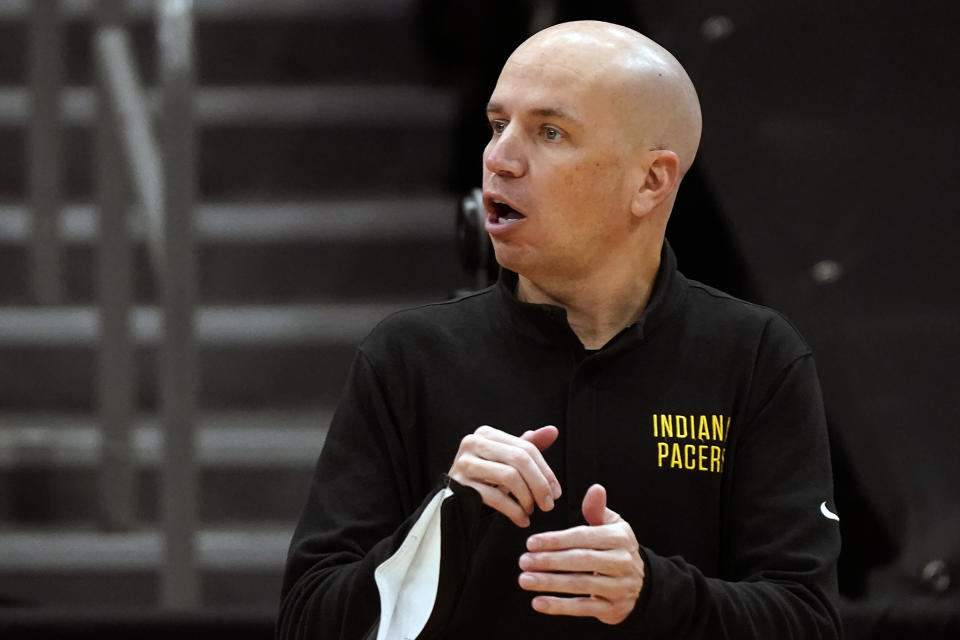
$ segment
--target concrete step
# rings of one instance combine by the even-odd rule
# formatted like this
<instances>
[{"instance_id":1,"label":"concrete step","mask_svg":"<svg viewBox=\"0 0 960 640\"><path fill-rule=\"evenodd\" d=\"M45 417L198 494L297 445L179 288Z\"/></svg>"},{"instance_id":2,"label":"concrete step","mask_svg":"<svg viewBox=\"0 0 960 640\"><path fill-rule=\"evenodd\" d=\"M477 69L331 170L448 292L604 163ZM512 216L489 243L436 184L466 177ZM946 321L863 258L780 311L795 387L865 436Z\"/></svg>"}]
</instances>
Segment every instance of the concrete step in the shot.
<instances>
[{"instance_id":1,"label":"concrete step","mask_svg":"<svg viewBox=\"0 0 960 640\"><path fill-rule=\"evenodd\" d=\"M0 531L0 592L6 600L22 604L40 604L58 606L157 606L159 597L159 571L162 561L162 535L154 530L121 534L79 530L63 531L21 529ZM196 542L202 581L203 602L205 606L277 607L284 561L294 525L284 524L205 529L197 533Z\"/></svg>"},{"instance_id":2,"label":"concrete step","mask_svg":"<svg viewBox=\"0 0 960 640\"><path fill-rule=\"evenodd\" d=\"M200 347L243 347L327 344L355 345L386 315L410 305L399 303L368 303L364 304L348 304L225 306L199 308L195 316L197 341ZM10 346L96 347L99 336L98 310L94 307L0 307L0 348ZM138 307L132 310L131 323L133 338L138 345L156 346L161 338L161 311L154 307Z\"/></svg>"},{"instance_id":3,"label":"concrete step","mask_svg":"<svg viewBox=\"0 0 960 640\"><path fill-rule=\"evenodd\" d=\"M388 313L411 305L407 303L362 304L336 304L202 307L196 316L200 374L199 404L210 409L335 404L357 343ZM8 410L92 410L96 402L98 312L92 307L0 307L0 406ZM137 373L135 382L137 407L147 410L157 405L157 350L160 316L154 307L138 307L132 313L132 325L136 346Z\"/></svg>"},{"instance_id":4,"label":"concrete step","mask_svg":"<svg viewBox=\"0 0 960 640\"><path fill-rule=\"evenodd\" d=\"M316 18L333 19L354 16L395 17L409 11L415 0L272 0L268 3L258 0L193 0L194 12L199 20L210 21L262 20L284 18ZM65 20L91 20L95 18L97 0L58 0ZM123 0L121 4L129 20L150 20L155 10L156 0ZM0 5L0 20L22 21L27 18L30 0L1 0Z\"/></svg>"},{"instance_id":5,"label":"concrete step","mask_svg":"<svg viewBox=\"0 0 960 640\"><path fill-rule=\"evenodd\" d=\"M240 411L203 411L198 420L196 436L199 518L207 525L269 520L295 522L303 504L312 471L324 441L332 412L322 407L275 408ZM0 413L0 522L54 526L95 525L100 501L98 485L102 440L96 419L92 414L37 412ZM131 443L136 485L136 519L145 524L159 521L163 435L158 416L140 416L131 427Z\"/></svg>"},{"instance_id":6,"label":"concrete step","mask_svg":"<svg viewBox=\"0 0 960 640\"><path fill-rule=\"evenodd\" d=\"M450 240L458 203L456 197L437 194L427 194L420 196L397 196L389 198L359 198L321 201L211 202L198 204L196 215L196 230L200 244L236 244L245 246L277 243L289 244L301 241L353 242L422 240L426 242ZM61 239L68 244L90 244L96 241L99 230L99 214L94 204L66 204L60 214L58 228ZM29 238L30 228L29 208L22 204L0 204L0 245L25 243ZM129 212L131 237L141 242L144 234L143 218L133 209Z\"/></svg>"},{"instance_id":7,"label":"concrete step","mask_svg":"<svg viewBox=\"0 0 960 640\"><path fill-rule=\"evenodd\" d=\"M341 300L386 299L416 296L426 299L444 297L467 280L457 261L455 246L456 199L452 197L428 194L421 196L288 202L228 202L200 204L197 213L200 299L204 304L227 304L239 301L272 304L337 299ZM59 229L63 249L65 304L83 304L96 300L95 247L98 219L94 206L69 204L61 214ZM29 213L24 205L0 205L0 273L0 304L25 304L31 300L28 276ZM156 300L156 280L146 260L141 216L131 215L131 233L135 240L135 299L142 305Z\"/></svg>"},{"instance_id":8,"label":"concrete step","mask_svg":"<svg viewBox=\"0 0 960 640\"><path fill-rule=\"evenodd\" d=\"M393 80L422 81L428 74L428 67L418 41L415 17L417 0L201 0L195 2L198 77L201 84L270 83L311 83L349 80L386 81ZM90 84L93 80L90 47L95 1L91 0L70 0L60 3L64 10L64 72L67 83ZM0 0L0 85L27 83L29 33L26 20L28 0ZM152 21L156 3L151 0L129 1L129 28L143 77L152 78L157 35Z\"/></svg>"},{"instance_id":9,"label":"concrete step","mask_svg":"<svg viewBox=\"0 0 960 640\"><path fill-rule=\"evenodd\" d=\"M194 101L198 125L207 127L319 125L356 127L367 125L426 125L449 126L455 115L455 97L451 90L407 84L375 84L287 86L247 85L198 87ZM97 112L97 97L95 88L72 86L63 89L60 108L64 125L89 126L95 125ZM30 95L28 89L18 86L0 86L0 127L24 126L30 119ZM146 98L153 114L158 114L160 97L156 90L148 89Z\"/></svg>"},{"instance_id":10,"label":"concrete step","mask_svg":"<svg viewBox=\"0 0 960 640\"><path fill-rule=\"evenodd\" d=\"M318 437L308 449L314 459L310 463L297 466L263 464L255 468L248 463L237 465L208 466L199 470L197 479L198 519L206 526L233 526L239 523L272 520L294 523L302 510L312 475L312 466L320 450ZM98 489L99 475L97 468L76 466L54 467L46 463L41 465L23 463L17 467L0 469L0 513L6 526L42 526L52 528L94 526L100 521L102 499ZM153 467L140 467L135 474L133 520L144 526L155 526L162 518L161 498L162 482L159 470Z\"/></svg>"},{"instance_id":11,"label":"concrete step","mask_svg":"<svg viewBox=\"0 0 960 640\"><path fill-rule=\"evenodd\" d=\"M197 135L197 181L200 198L218 200L236 198L275 199L313 198L353 192L407 194L439 189L449 182L453 157L452 140L456 103L446 91L400 85L371 87L355 83L326 88L311 89L252 87L201 90L197 105L201 120ZM68 199L90 200L94 192L94 132L88 125L93 107L91 93L81 88L66 93L64 108L66 122L62 138L63 189ZM3 90L0 101L0 145L6 152L0 156L0 200L15 201L26 195L27 135L26 129L27 97L16 87Z\"/></svg>"},{"instance_id":12,"label":"concrete step","mask_svg":"<svg viewBox=\"0 0 960 640\"><path fill-rule=\"evenodd\" d=\"M112 570L116 571L159 570L163 561L162 532L146 531L127 533L110 533L95 531L0 530L0 571L19 571L23 572ZM202 568L219 570L274 569L282 568L293 531L293 525L261 525L248 526L242 529L211 529L200 531L196 537L198 563Z\"/></svg>"},{"instance_id":13,"label":"concrete step","mask_svg":"<svg viewBox=\"0 0 960 640\"><path fill-rule=\"evenodd\" d=\"M204 468L312 468L326 435L333 411L323 407L277 408L208 412L201 414L196 432L197 463ZM25 466L69 468L95 468L100 462L102 441L96 418L90 415L41 412L2 412L0 416L0 470L9 470ZM154 468L162 463L163 434L159 416L143 415L137 418L131 432L133 453L139 466Z\"/></svg>"},{"instance_id":14,"label":"concrete step","mask_svg":"<svg viewBox=\"0 0 960 640\"><path fill-rule=\"evenodd\" d=\"M93 638L100 640L167 640L172 637L199 638L229 638L233 640L273 640L277 609L275 601L265 605L238 605L232 602L222 606L206 606L197 610L185 610L138 606L130 607L117 606L108 602L75 606L17 606L8 599L0 610L0 634L8 640L87 640Z\"/></svg>"}]
</instances>

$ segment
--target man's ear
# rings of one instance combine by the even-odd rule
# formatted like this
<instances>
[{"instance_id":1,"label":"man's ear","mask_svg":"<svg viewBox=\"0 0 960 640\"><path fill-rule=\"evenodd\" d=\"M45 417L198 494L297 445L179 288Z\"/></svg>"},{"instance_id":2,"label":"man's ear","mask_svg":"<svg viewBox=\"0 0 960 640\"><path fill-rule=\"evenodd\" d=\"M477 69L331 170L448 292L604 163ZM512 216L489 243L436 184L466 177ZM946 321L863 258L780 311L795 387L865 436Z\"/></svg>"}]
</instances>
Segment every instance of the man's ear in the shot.
<instances>
[{"instance_id":1,"label":"man's ear","mask_svg":"<svg viewBox=\"0 0 960 640\"><path fill-rule=\"evenodd\" d=\"M680 161L676 153L668 150L651 150L645 157L647 167L639 188L634 195L631 205L631 209L635 216L641 217L656 209L673 194L681 178Z\"/></svg>"}]
</instances>

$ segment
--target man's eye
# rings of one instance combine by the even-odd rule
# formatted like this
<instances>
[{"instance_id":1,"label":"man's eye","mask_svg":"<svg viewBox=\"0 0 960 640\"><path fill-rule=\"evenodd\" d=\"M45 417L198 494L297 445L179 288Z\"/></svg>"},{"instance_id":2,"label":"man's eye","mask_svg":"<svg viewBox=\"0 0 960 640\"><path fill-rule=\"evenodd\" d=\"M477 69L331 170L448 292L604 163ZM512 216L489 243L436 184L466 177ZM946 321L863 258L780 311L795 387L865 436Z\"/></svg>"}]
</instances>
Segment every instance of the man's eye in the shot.
<instances>
[{"instance_id":1,"label":"man's eye","mask_svg":"<svg viewBox=\"0 0 960 640\"><path fill-rule=\"evenodd\" d=\"M502 133L505 128L506 124L504 121L498 120L494 120L489 123L494 134L498 134Z\"/></svg>"},{"instance_id":2,"label":"man's eye","mask_svg":"<svg viewBox=\"0 0 960 640\"><path fill-rule=\"evenodd\" d=\"M560 139L561 135L560 131L552 127L545 127L543 131L544 137L549 141L556 141Z\"/></svg>"}]
</instances>

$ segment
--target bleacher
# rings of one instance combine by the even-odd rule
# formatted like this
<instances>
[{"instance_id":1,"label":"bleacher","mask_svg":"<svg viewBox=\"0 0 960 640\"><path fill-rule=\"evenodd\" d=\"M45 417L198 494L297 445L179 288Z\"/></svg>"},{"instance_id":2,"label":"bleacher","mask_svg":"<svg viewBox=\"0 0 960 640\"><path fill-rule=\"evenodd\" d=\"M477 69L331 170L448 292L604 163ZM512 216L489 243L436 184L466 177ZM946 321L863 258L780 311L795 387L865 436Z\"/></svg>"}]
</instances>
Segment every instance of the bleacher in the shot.
<instances>
[{"instance_id":1,"label":"bleacher","mask_svg":"<svg viewBox=\"0 0 960 640\"><path fill-rule=\"evenodd\" d=\"M192 613L163 607L162 446L158 366L164 324L156 274L150 267L144 219L131 209L134 260L131 329L135 350L135 417L131 429L136 499L134 522L119 528L101 518L99 481L102 445L98 412L99 306L97 284L98 209L96 183L97 80L92 48L97 2L62 1L62 205L55 249L60 261L57 298L41 303L32 287L29 164L31 3L3 0L0 9L0 236L0 637L126 637L125 632L192 628L199 633L229 632L232 637L269 637L287 545L354 346L382 317L398 307L445 298L462 283L453 243L457 195L445 190L452 151L448 135L455 113L451 91L425 82L431 72L415 38L413 1L195 1L198 303L196 322L200 382L196 439L199 531L195 539L201 596ZM153 2L126 2L126 23L151 108L159 110Z\"/></svg>"}]
</instances>

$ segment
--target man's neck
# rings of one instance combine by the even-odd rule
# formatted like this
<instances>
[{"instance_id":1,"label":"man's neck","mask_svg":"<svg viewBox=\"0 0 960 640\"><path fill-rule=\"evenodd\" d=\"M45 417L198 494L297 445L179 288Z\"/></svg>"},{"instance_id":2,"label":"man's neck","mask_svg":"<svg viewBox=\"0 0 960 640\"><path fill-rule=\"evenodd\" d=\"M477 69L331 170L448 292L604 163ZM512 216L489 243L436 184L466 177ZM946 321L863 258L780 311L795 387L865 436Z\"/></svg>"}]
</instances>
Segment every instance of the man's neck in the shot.
<instances>
[{"instance_id":1,"label":"man's neck","mask_svg":"<svg viewBox=\"0 0 960 640\"><path fill-rule=\"evenodd\" d=\"M612 273L597 273L576 281L567 280L560 283L537 283L519 274L516 294L521 301L559 306L566 310L568 323L586 349L599 349L636 320L646 307L650 299L659 266L659 255L656 261L650 261L643 267Z\"/></svg>"}]
</instances>

